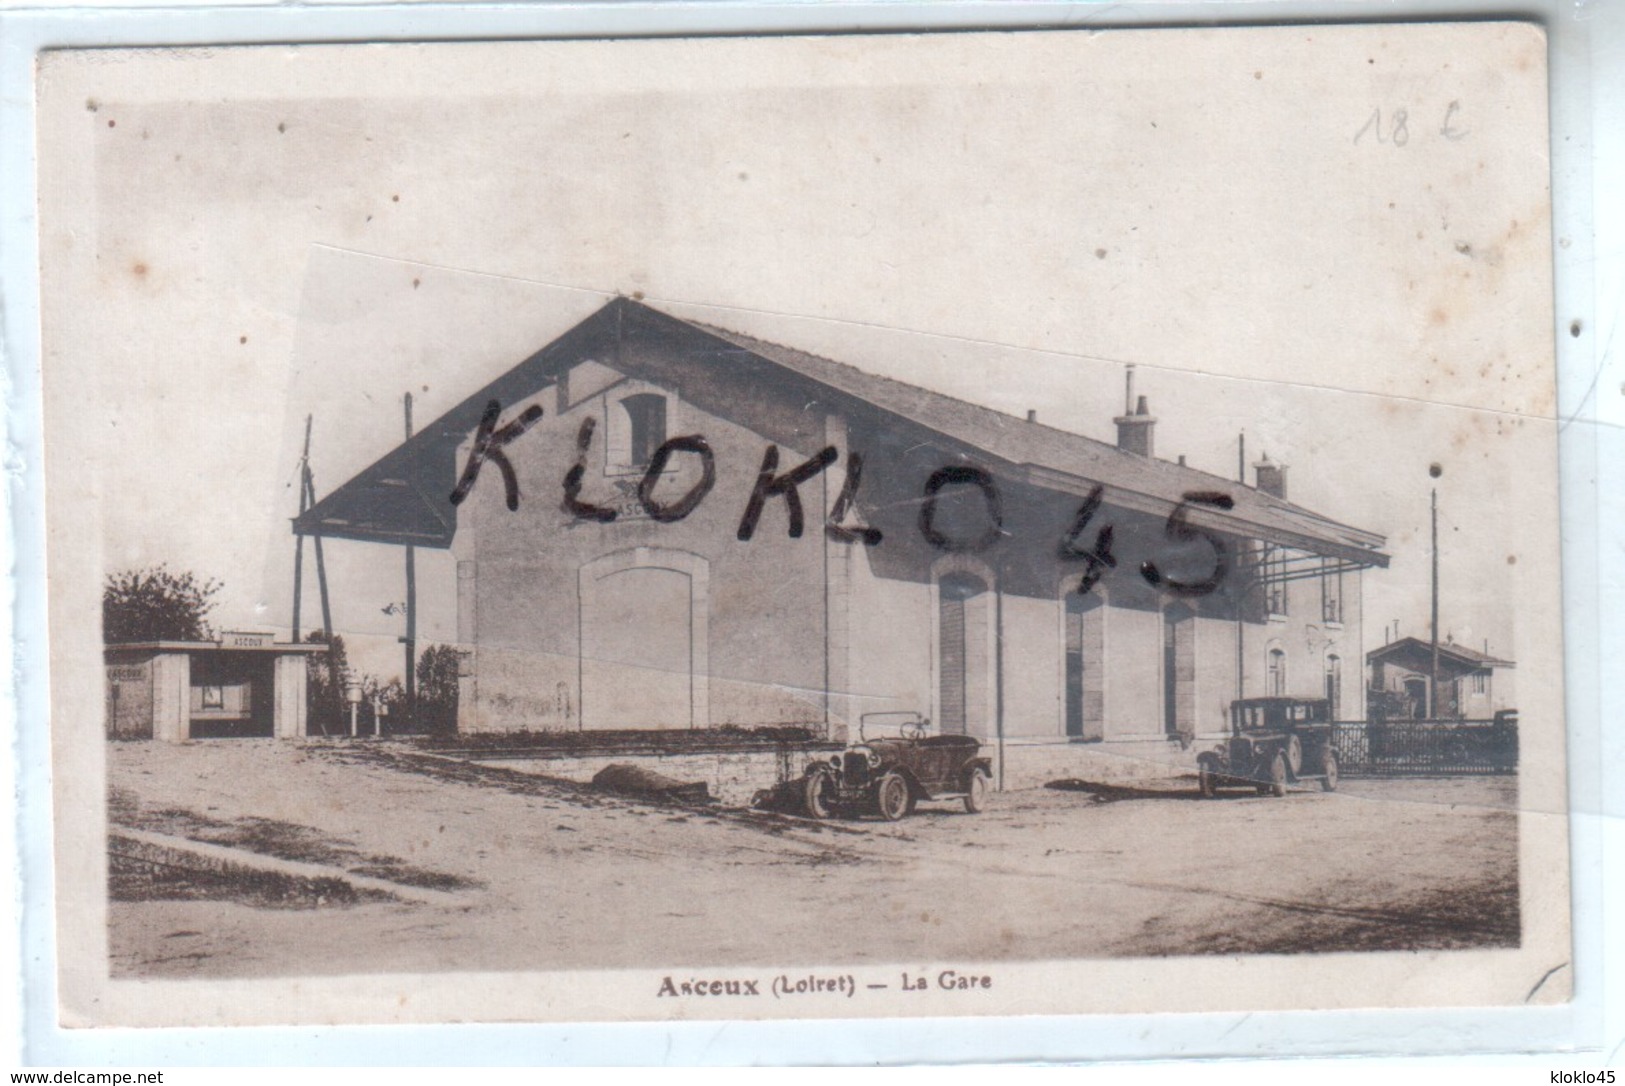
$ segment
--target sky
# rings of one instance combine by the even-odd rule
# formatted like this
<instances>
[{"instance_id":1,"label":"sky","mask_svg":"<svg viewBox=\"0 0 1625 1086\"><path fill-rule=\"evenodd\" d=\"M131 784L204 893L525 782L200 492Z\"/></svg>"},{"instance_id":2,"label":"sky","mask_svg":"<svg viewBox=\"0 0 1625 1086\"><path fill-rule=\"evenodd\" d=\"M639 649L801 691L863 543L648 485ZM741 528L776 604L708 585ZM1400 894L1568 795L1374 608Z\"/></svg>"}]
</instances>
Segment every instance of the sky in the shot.
<instances>
[{"instance_id":1,"label":"sky","mask_svg":"<svg viewBox=\"0 0 1625 1086\"><path fill-rule=\"evenodd\" d=\"M1384 27L1022 35L219 50L55 55L41 73L48 501L56 570L106 571L163 562L223 580L218 627L287 630L303 419L315 415L312 464L324 494L399 441L402 393L412 391L421 425L619 294L981 403L1110 441L1127 362L1158 419L1158 453L1230 477L1242 429L1250 452L1288 463L1294 501L1388 537L1393 566L1364 579L1367 649L1395 619L1402 634L1426 636L1429 488L1440 491L1443 627L1460 641L1510 654L1536 649L1556 623L1556 509L1543 40L1530 28L1486 25L1398 35ZM386 677L399 671L399 551L333 540L326 549L339 630L354 633L363 667ZM449 641L455 634L450 558L419 551L420 638ZM61 606L78 615L91 594L73 587Z\"/></svg>"}]
</instances>

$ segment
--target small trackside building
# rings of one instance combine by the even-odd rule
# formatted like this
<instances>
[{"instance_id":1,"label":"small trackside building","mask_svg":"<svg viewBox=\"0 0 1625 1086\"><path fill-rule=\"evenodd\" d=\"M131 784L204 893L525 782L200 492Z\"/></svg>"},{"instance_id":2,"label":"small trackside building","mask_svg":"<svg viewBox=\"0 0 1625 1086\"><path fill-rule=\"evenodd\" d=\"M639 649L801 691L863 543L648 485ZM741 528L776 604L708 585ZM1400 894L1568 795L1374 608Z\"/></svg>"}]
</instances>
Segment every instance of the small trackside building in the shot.
<instances>
[{"instance_id":1,"label":"small trackside building","mask_svg":"<svg viewBox=\"0 0 1625 1086\"><path fill-rule=\"evenodd\" d=\"M1005 787L1051 779L1075 765L1175 761L1194 739L1223 734L1230 699L1267 692L1331 697L1338 718L1362 717L1360 582L1364 570L1387 565L1383 538L1288 502L1285 467L1264 460L1252 487L1156 458L1148 403L1125 404L1116 445L1048 427L773 343L677 318L621 297L471 396L298 517L294 532L384 544L450 548L457 558L459 646L465 653L457 726L464 731L803 725L843 739L867 712L912 711L990 744Z\"/></svg>"},{"instance_id":2,"label":"small trackside building","mask_svg":"<svg viewBox=\"0 0 1625 1086\"><path fill-rule=\"evenodd\" d=\"M1495 671L1513 669L1514 663L1448 640L1438 643L1438 697L1433 716L1438 719L1488 719L1497 711L1511 707L1507 682L1495 683ZM1390 716L1420 719L1427 715L1434 663L1431 642L1406 636L1367 653L1373 695L1385 695L1391 707Z\"/></svg>"},{"instance_id":3,"label":"small trackside building","mask_svg":"<svg viewBox=\"0 0 1625 1086\"><path fill-rule=\"evenodd\" d=\"M275 643L269 634L227 632L217 641L155 641L107 644L104 649L108 738L151 739L174 742L205 738L252 737L298 738L306 735L306 656L327 651L327 645Z\"/></svg>"}]
</instances>

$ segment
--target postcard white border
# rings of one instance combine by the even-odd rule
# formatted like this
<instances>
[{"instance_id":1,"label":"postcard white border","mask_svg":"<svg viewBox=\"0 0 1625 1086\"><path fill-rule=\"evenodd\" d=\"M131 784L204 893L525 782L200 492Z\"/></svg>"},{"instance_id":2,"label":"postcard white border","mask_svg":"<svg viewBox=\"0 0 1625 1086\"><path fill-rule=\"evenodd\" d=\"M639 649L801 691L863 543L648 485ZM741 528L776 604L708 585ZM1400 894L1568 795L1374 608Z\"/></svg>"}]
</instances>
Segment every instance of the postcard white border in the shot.
<instances>
[{"instance_id":1,"label":"postcard white border","mask_svg":"<svg viewBox=\"0 0 1625 1086\"><path fill-rule=\"evenodd\" d=\"M453 6L404 4L342 9L187 6L187 10L11 11L0 14L0 159L11 165L0 173L0 300L8 381L7 456L14 570L15 666L13 756L0 775L22 797L12 859L22 874L20 922L24 1062L46 1064L543 1063L937 1062L1363 1053L1401 1055L1601 1048L1600 1057L1620 1041L1619 930L1605 931L1605 905L1625 888L1621 823L1622 737L1602 729L1602 706L1623 703L1625 675L1601 665L1622 657L1620 584L1602 570L1614 564L1625 523L1620 498L1609 493L1625 451L1612 392L1620 387L1619 363L1601 349L1618 318L1598 312L1595 299L1618 296L1622 212L1592 211L1609 175L1618 181L1625 125L1617 124L1625 63L1625 10L1614 4L1487 8L1478 5L1120 4L1102 12L1088 4L808 5ZM15 167L33 161L33 55L40 48L82 46L915 29L1065 25L1123 25L1441 18L1536 18L1550 33L1555 236L1573 239L1556 253L1559 327L1581 319L1581 336L1558 335L1561 436L1574 939L1577 958L1574 1001L1566 1006L1523 1009L779 1022L600 1025L451 1026L73 1031L57 1028L50 819L40 414L37 256L31 171Z\"/></svg>"}]
</instances>

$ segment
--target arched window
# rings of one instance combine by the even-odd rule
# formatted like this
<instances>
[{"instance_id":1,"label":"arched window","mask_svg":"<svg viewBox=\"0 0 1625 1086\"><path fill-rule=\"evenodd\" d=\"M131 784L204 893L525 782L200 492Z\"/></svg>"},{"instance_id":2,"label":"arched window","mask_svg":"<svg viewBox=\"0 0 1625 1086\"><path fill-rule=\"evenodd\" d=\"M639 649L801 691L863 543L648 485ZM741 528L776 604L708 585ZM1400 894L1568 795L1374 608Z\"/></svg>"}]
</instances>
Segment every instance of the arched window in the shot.
<instances>
[{"instance_id":1,"label":"arched window","mask_svg":"<svg viewBox=\"0 0 1625 1086\"><path fill-rule=\"evenodd\" d=\"M1286 692L1286 655L1283 649L1276 647L1270 649L1267 656L1267 677L1266 686L1269 696L1284 696Z\"/></svg>"},{"instance_id":2,"label":"arched window","mask_svg":"<svg viewBox=\"0 0 1625 1086\"><path fill-rule=\"evenodd\" d=\"M1325 696L1328 702L1331 718L1335 720L1340 717L1340 705L1342 685L1342 662L1339 655L1333 653L1327 655L1325 661Z\"/></svg>"},{"instance_id":3,"label":"arched window","mask_svg":"<svg viewBox=\"0 0 1625 1086\"><path fill-rule=\"evenodd\" d=\"M667 403L665 397L655 393L639 393L624 398L619 405L625 415L629 465L635 467L645 467L650 463L656 450L667 440Z\"/></svg>"}]
</instances>

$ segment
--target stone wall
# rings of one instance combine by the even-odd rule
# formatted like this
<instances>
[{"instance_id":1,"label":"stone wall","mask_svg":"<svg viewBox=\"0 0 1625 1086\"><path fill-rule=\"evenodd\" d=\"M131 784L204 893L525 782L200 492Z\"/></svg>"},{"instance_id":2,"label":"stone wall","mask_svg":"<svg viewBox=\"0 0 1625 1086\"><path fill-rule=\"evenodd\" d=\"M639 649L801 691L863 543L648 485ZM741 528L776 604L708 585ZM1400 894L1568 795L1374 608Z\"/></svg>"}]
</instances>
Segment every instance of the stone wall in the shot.
<instances>
[{"instance_id":1,"label":"stone wall","mask_svg":"<svg viewBox=\"0 0 1625 1086\"><path fill-rule=\"evenodd\" d=\"M810 755L802 750L785 756L773 751L665 754L623 753L582 756L562 756L491 760L476 763L504 769L548 776L585 784L604 768L616 763L635 765L683 782L704 781L708 786L712 797L727 806L749 806L756 792L771 788L781 780L801 775Z\"/></svg>"},{"instance_id":2,"label":"stone wall","mask_svg":"<svg viewBox=\"0 0 1625 1086\"><path fill-rule=\"evenodd\" d=\"M801 775L810 759L828 757L827 752L797 750L784 755L771 751L666 754L620 753L545 756L476 760L478 764L588 784L606 766L617 763L635 765L683 782L704 781L715 799L728 806L748 806L757 792ZM1194 775L1196 754L1214 744L1201 739L1187 750L1166 740L1115 743L1005 742L1003 790L1010 791L1042 787L1055 780L1081 780L1099 783L1129 784L1138 781L1161 781ZM982 751L998 764L997 746L991 742Z\"/></svg>"},{"instance_id":3,"label":"stone wall","mask_svg":"<svg viewBox=\"0 0 1625 1086\"><path fill-rule=\"evenodd\" d=\"M1159 740L1092 743L1005 743L1002 787L1007 791L1038 788L1054 781L1078 780L1096 783L1126 784L1176 779L1189 775L1194 780L1197 753L1214 745L1201 739L1185 750L1177 743Z\"/></svg>"}]
</instances>

